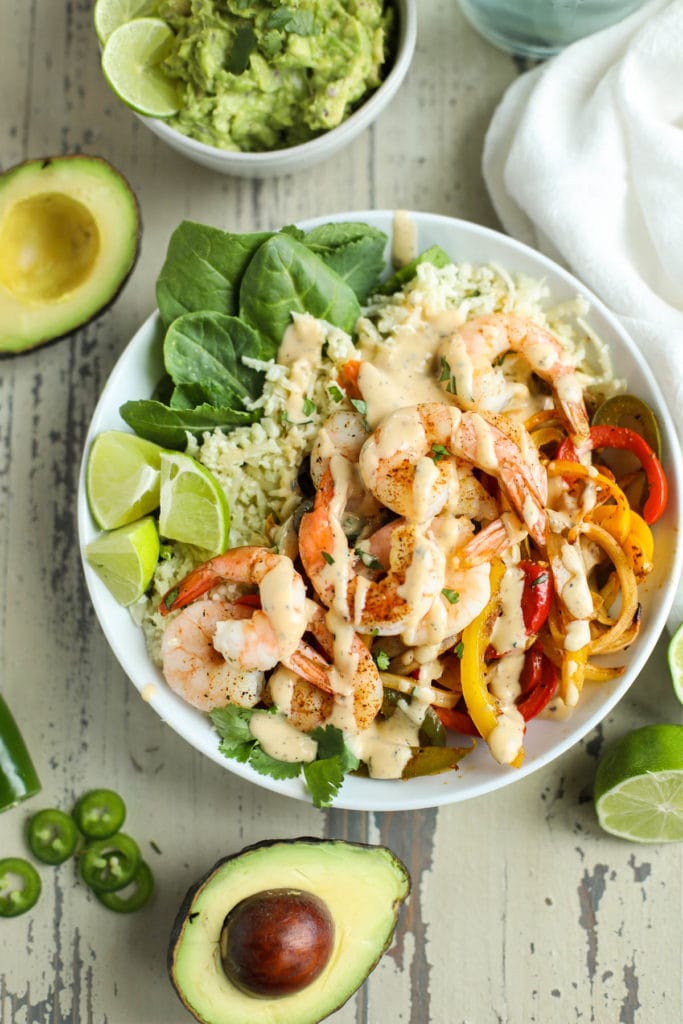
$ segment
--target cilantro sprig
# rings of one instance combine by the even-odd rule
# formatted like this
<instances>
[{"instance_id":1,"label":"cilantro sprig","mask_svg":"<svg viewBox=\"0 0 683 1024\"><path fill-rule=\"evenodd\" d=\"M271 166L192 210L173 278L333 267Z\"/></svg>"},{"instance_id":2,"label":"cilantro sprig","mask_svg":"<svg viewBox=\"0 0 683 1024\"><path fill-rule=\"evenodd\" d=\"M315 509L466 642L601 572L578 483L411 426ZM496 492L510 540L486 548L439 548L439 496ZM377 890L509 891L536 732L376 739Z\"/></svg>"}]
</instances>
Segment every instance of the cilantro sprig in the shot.
<instances>
[{"instance_id":1,"label":"cilantro sprig","mask_svg":"<svg viewBox=\"0 0 683 1024\"><path fill-rule=\"evenodd\" d=\"M346 774L357 769L360 762L346 745L343 732L332 725L317 728L308 734L318 743L316 760L308 763L279 761L267 754L252 734L250 728L250 720L257 709L247 709L230 705L210 712L210 717L220 737L219 751L226 757L249 765L260 774L280 780L294 778L302 774L314 805L320 808L328 807L341 788ZM273 708L267 713L278 714L277 709Z\"/></svg>"}]
</instances>

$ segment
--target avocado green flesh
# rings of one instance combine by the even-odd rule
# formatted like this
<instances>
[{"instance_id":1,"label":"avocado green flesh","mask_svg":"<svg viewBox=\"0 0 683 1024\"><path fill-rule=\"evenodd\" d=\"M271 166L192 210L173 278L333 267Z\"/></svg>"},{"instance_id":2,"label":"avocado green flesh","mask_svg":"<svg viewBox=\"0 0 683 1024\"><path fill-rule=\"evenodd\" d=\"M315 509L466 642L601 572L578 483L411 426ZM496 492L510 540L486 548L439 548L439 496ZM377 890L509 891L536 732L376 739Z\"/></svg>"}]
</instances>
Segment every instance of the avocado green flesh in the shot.
<instances>
[{"instance_id":1,"label":"avocado green flesh","mask_svg":"<svg viewBox=\"0 0 683 1024\"><path fill-rule=\"evenodd\" d=\"M335 841L304 839L260 844L220 863L189 893L177 919L169 955L169 970L174 985L185 1006L205 1024L316 1024L342 1005L363 983L391 941L400 907L410 890L410 880L404 865L386 848ZM219 953L219 938L225 917L234 906L255 893L282 887L312 892L324 902L334 921L335 936L330 958L320 975L302 991L271 1000L251 996L239 990L224 974Z\"/></svg>"},{"instance_id":2,"label":"avocado green flesh","mask_svg":"<svg viewBox=\"0 0 683 1024\"><path fill-rule=\"evenodd\" d=\"M28 161L0 174L0 355L25 351L67 334L99 314L116 296L133 267L138 253L140 224L137 201L125 179L102 158L77 155Z\"/></svg>"}]
</instances>

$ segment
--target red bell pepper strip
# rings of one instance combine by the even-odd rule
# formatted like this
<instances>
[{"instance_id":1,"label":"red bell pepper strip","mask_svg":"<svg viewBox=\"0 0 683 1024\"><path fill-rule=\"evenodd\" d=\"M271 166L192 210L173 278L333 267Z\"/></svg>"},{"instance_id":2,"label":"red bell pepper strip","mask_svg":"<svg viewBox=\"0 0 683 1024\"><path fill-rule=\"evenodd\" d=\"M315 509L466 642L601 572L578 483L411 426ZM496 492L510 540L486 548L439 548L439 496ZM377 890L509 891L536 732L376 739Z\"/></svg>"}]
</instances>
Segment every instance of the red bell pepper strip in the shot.
<instances>
[{"instance_id":1,"label":"red bell pepper strip","mask_svg":"<svg viewBox=\"0 0 683 1024\"><path fill-rule=\"evenodd\" d=\"M590 428L590 434L586 444L589 451L601 448L615 448L629 451L641 462L648 485L648 495L642 513L643 519L649 524L656 522L665 510L668 498L668 483L661 464L654 451L640 435L625 427L606 425L595 425ZM579 457L571 438L566 438L558 448L556 459L578 462Z\"/></svg>"},{"instance_id":2,"label":"red bell pepper strip","mask_svg":"<svg viewBox=\"0 0 683 1024\"><path fill-rule=\"evenodd\" d=\"M480 734L468 713L454 708L444 708L435 706L433 709L445 727L460 734L478 737Z\"/></svg>"},{"instance_id":3,"label":"red bell pepper strip","mask_svg":"<svg viewBox=\"0 0 683 1024\"><path fill-rule=\"evenodd\" d=\"M548 617L553 597L553 582L548 563L524 560L519 563L519 567L524 573L524 580L521 604L524 623L527 635L537 634L545 623Z\"/></svg>"},{"instance_id":4,"label":"red bell pepper strip","mask_svg":"<svg viewBox=\"0 0 683 1024\"><path fill-rule=\"evenodd\" d=\"M525 721L529 721L543 710L556 692L558 681L558 674L554 665L543 651L541 645L537 642L526 653L524 665L520 679L522 693L516 704Z\"/></svg>"}]
</instances>

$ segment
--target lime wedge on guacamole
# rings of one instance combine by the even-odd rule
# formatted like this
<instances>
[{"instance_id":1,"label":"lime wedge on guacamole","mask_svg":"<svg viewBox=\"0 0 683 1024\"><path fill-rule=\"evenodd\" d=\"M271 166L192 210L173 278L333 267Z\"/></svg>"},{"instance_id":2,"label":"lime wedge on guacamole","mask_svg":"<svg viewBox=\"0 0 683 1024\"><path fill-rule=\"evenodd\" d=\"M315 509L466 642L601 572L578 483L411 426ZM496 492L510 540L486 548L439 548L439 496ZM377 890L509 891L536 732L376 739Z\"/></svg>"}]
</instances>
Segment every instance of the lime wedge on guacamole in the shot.
<instances>
[{"instance_id":1,"label":"lime wedge on guacamole","mask_svg":"<svg viewBox=\"0 0 683 1024\"><path fill-rule=\"evenodd\" d=\"M124 103L139 114L159 118L169 117L179 110L179 99L175 85L159 65L172 51L175 37L174 32L167 23L160 19L150 18L139 18L121 25L113 31L105 43L101 59L101 64L104 75L111 88Z\"/></svg>"},{"instance_id":2,"label":"lime wedge on guacamole","mask_svg":"<svg viewBox=\"0 0 683 1024\"><path fill-rule=\"evenodd\" d=\"M93 16L94 26L100 43L104 44L115 29L132 20L140 17L155 16L158 12L158 0L96 0Z\"/></svg>"}]
</instances>

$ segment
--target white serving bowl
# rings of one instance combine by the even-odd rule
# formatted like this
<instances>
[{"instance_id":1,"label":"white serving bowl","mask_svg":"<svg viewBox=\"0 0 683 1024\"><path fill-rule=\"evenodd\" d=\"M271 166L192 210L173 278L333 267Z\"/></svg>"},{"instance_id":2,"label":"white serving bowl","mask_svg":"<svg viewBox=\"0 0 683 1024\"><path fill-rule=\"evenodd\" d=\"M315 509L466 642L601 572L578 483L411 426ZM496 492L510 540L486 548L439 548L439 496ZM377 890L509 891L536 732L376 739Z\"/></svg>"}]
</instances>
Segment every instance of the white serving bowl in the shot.
<instances>
[{"instance_id":1,"label":"white serving bowl","mask_svg":"<svg viewBox=\"0 0 683 1024\"><path fill-rule=\"evenodd\" d=\"M139 117L146 126L173 149L192 160L211 169L228 175L252 178L272 177L302 170L329 158L349 144L377 118L395 96L407 73L414 53L416 38L416 0L395 0L398 16L398 31L394 58L390 71L379 87L365 102L337 127L308 142L288 148L259 153L246 153L226 151L195 140L178 131L163 120Z\"/></svg>"},{"instance_id":2,"label":"white serving bowl","mask_svg":"<svg viewBox=\"0 0 683 1024\"><path fill-rule=\"evenodd\" d=\"M608 345L619 376L627 379L630 390L648 403L659 419L663 444L663 462L671 488L667 511L655 527L655 569L639 589L643 610L642 627L638 638L619 659L627 668L619 679L598 685L586 685L575 713L565 721L535 720L530 723L525 742L526 755L521 768L502 767L493 761L484 742L462 761L458 771L408 780L384 781L348 776L334 806L367 811L404 810L442 805L471 798L516 782L560 756L594 728L624 695L643 668L666 623L683 562L683 509L683 465L673 424L651 370L639 350L603 304L573 276L539 253L508 237L475 224L426 213L413 213L419 252L432 245L440 245L456 262L495 263L510 271L545 279L551 290L551 304L583 295L592 306L586 320ZM118 605L85 561L85 576L99 622L124 671L165 722L201 752L234 773L272 791L304 800L310 799L300 779L279 781L260 775L246 765L224 758L218 751L218 737L208 719L172 693L147 655L141 630L133 622L127 610ZM79 536L82 549L98 533L88 510L85 489L85 460L91 440L104 429L128 429L118 414L119 406L127 400L150 397L162 373L159 322L155 313L140 328L119 359L97 404L87 437L79 484L78 507ZM392 211L359 211L321 218L301 224L306 229L327 221L344 220L364 221L383 230L391 237L393 217Z\"/></svg>"}]
</instances>

